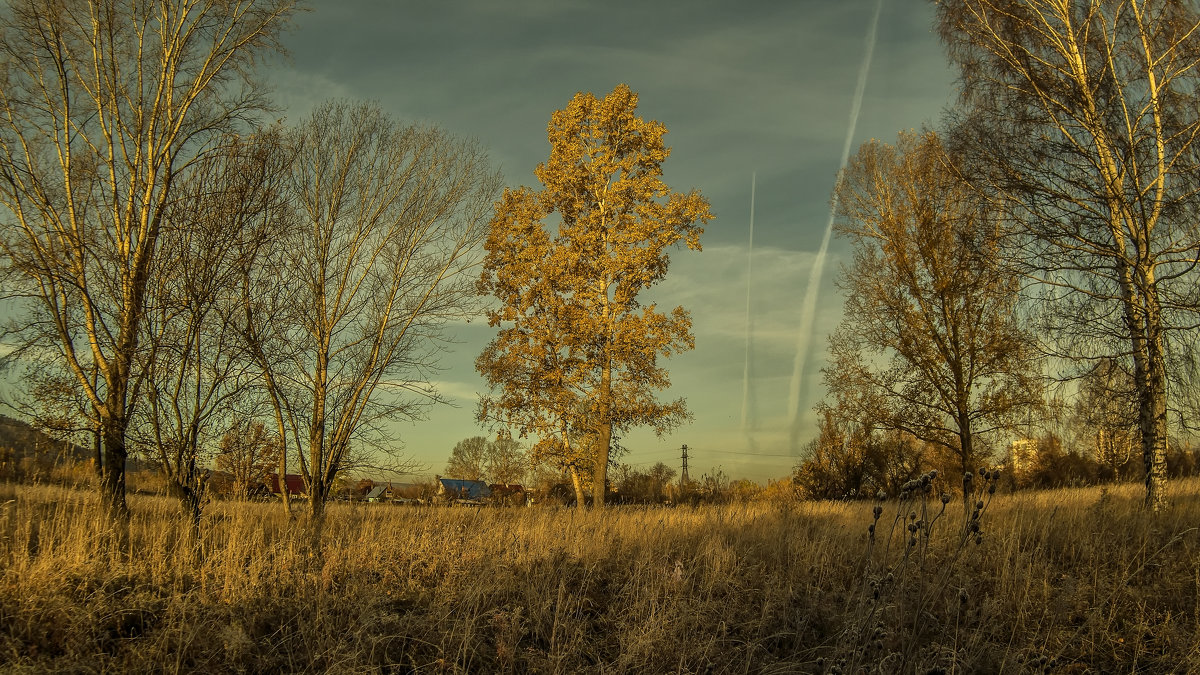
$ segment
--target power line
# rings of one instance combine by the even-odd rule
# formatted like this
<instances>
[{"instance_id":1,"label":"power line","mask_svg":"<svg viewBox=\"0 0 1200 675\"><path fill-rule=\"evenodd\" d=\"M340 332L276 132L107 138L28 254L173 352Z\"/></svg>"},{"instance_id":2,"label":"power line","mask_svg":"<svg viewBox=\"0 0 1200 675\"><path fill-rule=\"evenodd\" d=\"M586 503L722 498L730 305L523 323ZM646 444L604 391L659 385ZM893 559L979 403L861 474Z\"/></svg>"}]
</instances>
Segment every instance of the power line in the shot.
<instances>
[{"instance_id":1,"label":"power line","mask_svg":"<svg viewBox=\"0 0 1200 675\"><path fill-rule=\"evenodd\" d=\"M718 449L700 449L699 451L705 454L731 454L747 456L762 457L797 458L799 458L790 453L783 454L757 453L732 450ZM691 448L694 454L698 449Z\"/></svg>"}]
</instances>

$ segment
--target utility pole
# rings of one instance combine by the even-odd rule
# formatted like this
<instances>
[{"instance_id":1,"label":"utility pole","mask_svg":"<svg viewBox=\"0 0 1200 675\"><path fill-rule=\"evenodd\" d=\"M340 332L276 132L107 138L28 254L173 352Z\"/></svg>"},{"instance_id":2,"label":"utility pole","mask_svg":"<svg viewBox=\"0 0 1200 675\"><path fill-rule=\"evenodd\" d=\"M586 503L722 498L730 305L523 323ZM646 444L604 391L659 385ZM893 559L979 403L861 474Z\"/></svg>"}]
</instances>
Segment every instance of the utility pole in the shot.
<instances>
[{"instance_id":1,"label":"utility pole","mask_svg":"<svg viewBox=\"0 0 1200 675\"><path fill-rule=\"evenodd\" d=\"M688 447L685 443L682 447L682 460L681 487L686 485L689 481L688 470Z\"/></svg>"}]
</instances>

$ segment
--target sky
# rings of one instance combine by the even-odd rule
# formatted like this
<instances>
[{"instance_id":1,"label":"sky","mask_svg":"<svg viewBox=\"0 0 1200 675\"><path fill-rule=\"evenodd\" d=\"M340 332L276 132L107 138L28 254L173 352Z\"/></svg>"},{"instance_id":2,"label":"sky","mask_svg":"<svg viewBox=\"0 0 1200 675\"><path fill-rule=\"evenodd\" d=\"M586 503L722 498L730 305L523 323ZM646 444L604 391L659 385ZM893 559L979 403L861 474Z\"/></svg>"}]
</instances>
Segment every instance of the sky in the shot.
<instances>
[{"instance_id":1,"label":"sky","mask_svg":"<svg viewBox=\"0 0 1200 675\"><path fill-rule=\"evenodd\" d=\"M788 476L817 427L813 407L824 396L819 371L826 363L827 337L840 320L842 300L833 282L848 251L835 237L822 268L811 322L803 321L801 309L830 215L831 199L877 0L677 1L655 0L422 0L412 2L327 0L313 3L283 40L290 56L269 62L264 74L287 122L300 122L318 102L333 98L374 101L398 120L432 124L483 145L508 186L538 186L532 170L550 154L545 125L580 90L603 96L623 82L640 95L639 115L664 123L672 153L664 166L664 180L674 191L697 189L710 201L715 218L706 226L702 252L675 250L667 278L645 297L663 307L683 306L691 312L697 348L667 360L673 386L662 397L686 397L694 419L661 438L640 429L623 438L624 462L643 469L661 460L679 469L681 446L687 444L692 478L718 467L731 477L763 480ZM873 137L891 142L899 131L934 124L954 96L954 77L932 28L934 5L926 0L883 0L851 150ZM482 320L454 327L455 343L444 357L436 385L455 405L431 409L426 420L397 426L400 454L439 474L457 441L488 432L474 422L475 402L485 386L472 364L494 333ZM798 345L805 344L798 400L790 402ZM752 184L754 215L753 247L749 245ZM747 349L747 296L752 335Z\"/></svg>"}]
</instances>

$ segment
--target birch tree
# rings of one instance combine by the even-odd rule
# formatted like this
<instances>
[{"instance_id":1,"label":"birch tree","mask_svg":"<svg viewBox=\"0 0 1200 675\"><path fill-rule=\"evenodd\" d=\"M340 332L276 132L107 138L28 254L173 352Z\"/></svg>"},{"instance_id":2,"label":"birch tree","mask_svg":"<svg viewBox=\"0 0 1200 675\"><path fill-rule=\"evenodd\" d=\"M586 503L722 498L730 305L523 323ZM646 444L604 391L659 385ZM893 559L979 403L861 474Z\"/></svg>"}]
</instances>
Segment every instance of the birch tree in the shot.
<instances>
[{"instance_id":1,"label":"birch tree","mask_svg":"<svg viewBox=\"0 0 1200 675\"><path fill-rule=\"evenodd\" d=\"M542 190L511 189L496 206L479 290L498 299L501 308L489 311L489 324L502 330L476 364L495 394L484 398L482 411L539 434L538 448L555 447L572 463L581 450L591 469L593 503L603 505L613 441L633 426L649 425L662 433L687 417L684 399L661 403L654 393L669 386L669 376L657 359L694 347L690 317L681 306L667 312L639 302L639 294L666 276L670 248L680 243L700 251L701 225L711 218L708 202L696 191L672 192L662 180L662 166L671 151L663 142L666 126L636 116L638 95L621 84L601 100L589 93L578 93L563 110L555 111L547 128L552 154L534 170ZM572 446L573 438L584 438L586 447Z\"/></svg>"},{"instance_id":2,"label":"birch tree","mask_svg":"<svg viewBox=\"0 0 1200 675\"><path fill-rule=\"evenodd\" d=\"M1167 0L955 0L937 4L938 25L953 61L962 67L963 108L957 119L958 146L970 159L963 167L982 194L995 197L1010 212L1016 231L1014 257L1027 261L1030 277L1055 289L1046 315L1060 356L1089 363L1108 357L1132 362L1148 506L1157 511L1165 501L1169 353L1173 332L1194 329L1198 287L1195 270L1200 242L1200 219L1196 218L1197 134L1200 130L1196 67L1200 52L1200 18L1190 2Z\"/></svg>"},{"instance_id":3,"label":"birch tree","mask_svg":"<svg viewBox=\"0 0 1200 675\"><path fill-rule=\"evenodd\" d=\"M249 75L257 57L279 47L278 38L294 7L290 0L207 2L196 0L161 0L154 2L90 2L82 0L16 0L5 4L0 37L0 198L6 221L0 241L6 264L5 293L21 298L51 329L40 347L53 350L78 382L103 439L105 458L100 488L104 504L118 521L126 518L125 490L126 432L138 393L139 338L165 214L172 200L177 178L225 131L235 130L265 105Z\"/></svg>"},{"instance_id":4,"label":"birch tree","mask_svg":"<svg viewBox=\"0 0 1200 675\"><path fill-rule=\"evenodd\" d=\"M251 421L245 418L235 417L220 441L215 463L218 470L226 472L231 476L231 492L237 499L248 499L264 489L269 476L276 467L278 459L278 439L272 437L263 423Z\"/></svg>"}]
</instances>

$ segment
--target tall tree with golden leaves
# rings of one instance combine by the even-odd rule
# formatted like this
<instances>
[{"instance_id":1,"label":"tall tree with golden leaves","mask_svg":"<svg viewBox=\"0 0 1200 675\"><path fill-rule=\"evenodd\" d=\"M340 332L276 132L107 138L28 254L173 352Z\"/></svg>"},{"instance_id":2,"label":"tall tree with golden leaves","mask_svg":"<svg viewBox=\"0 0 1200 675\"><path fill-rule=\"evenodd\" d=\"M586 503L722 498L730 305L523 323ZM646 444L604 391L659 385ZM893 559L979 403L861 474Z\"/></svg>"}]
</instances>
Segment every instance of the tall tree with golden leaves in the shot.
<instances>
[{"instance_id":1,"label":"tall tree with golden leaves","mask_svg":"<svg viewBox=\"0 0 1200 675\"><path fill-rule=\"evenodd\" d=\"M667 313L639 303L638 294L663 279L669 264L668 248L680 243L700 251L701 224L711 219L708 202L696 191L673 193L662 180L662 165L671 152L663 143L666 126L636 116L638 96L623 84L602 99L580 92L548 124L551 157L534 170L542 190L510 189L496 205L479 291L499 299L499 307L488 312L489 325L503 328L475 364L494 392L481 398L479 419L516 428L521 435L535 434L543 441L534 447L553 448L571 469L590 468L594 504L603 505L608 464L615 438L634 426L649 425L661 434L688 417L684 399L661 403L654 393L669 386L669 377L657 358L694 347L689 313L679 306Z\"/></svg>"}]
</instances>

